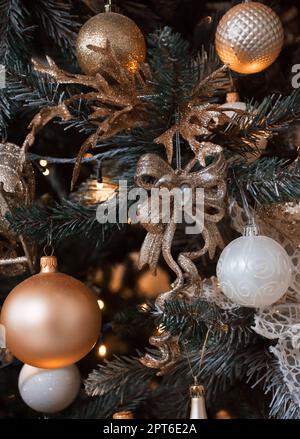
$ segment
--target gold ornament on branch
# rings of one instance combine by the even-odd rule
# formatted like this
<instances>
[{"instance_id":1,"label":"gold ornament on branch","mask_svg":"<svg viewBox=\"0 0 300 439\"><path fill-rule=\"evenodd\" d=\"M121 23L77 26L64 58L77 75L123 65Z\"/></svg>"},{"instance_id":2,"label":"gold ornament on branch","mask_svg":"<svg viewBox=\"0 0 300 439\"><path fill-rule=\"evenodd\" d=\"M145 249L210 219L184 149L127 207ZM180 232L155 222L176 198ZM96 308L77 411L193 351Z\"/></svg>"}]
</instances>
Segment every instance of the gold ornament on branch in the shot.
<instances>
[{"instance_id":1,"label":"gold ornament on branch","mask_svg":"<svg viewBox=\"0 0 300 439\"><path fill-rule=\"evenodd\" d=\"M111 65L112 59L107 52L93 50L92 46L102 49L105 49L108 41L116 57L124 68L133 73L137 71L141 62L145 62L146 52L146 47L144 38L142 33L138 27L132 20L125 16L114 12L105 12L97 15L91 18L83 25L78 34L76 50L77 50L77 60L82 70L88 75L94 75L102 71L103 67L107 65Z\"/></svg>"},{"instance_id":2,"label":"gold ornament on branch","mask_svg":"<svg viewBox=\"0 0 300 439\"><path fill-rule=\"evenodd\" d=\"M282 24L276 13L269 7L261 3L251 1L236 5L227 12L222 18L217 28L215 42L216 46L216 50L223 63L229 66L234 71L240 73L249 74L258 73L269 67L277 58L282 48L284 36Z\"/></svg>"},{"instance_id":3,"label":"gold ornament on branch","mask_svg":"<svg viewBox=\"0 0 300 439\"><path fill-rule=\"evenodd\" d=\"M100 328L101 317L100 310L95 296L84 284L73 277L57 272L57 259L53 256L41 257L41 272L23 281L13 289L6 299L3 305L0 318L1 324L5 326L7 348L21 361L35 367L44 368L62 368L78 361L90 351L97 341Z\"/></svg>"},{"instance_id":4,"label":"gold ornament on branch","mask_svg":"<svg viewBox=\"0 0 300 439\"><path fill-rule=\"evenodd\" d=\"M65 121L72 119L68 106L77 101L84 101L92 104L92 112L89 117L90 122L96 127L96 131L87 138L82 145L78 154L73 173L71 186L74 187L80 171L81 159L88 150L94 148L97 144L125 130L146 126L149 122L144 103L141 97L149 92L149 86L147 81L150 76L150 72L147 65L141 64L139 69L134 75L121 65L114 53L109 43L103 48L96 48L97 52L105 53L111 60L110 65L106 65L102 68L102 72L95 75L70 74L60 69L51 58L47 56L48 66L43 65L33 60L33 65L36 71L50 75L58 84L78 84L91 88L92 91L72 96L53 107L45 107L36 114L29 125L30 131L23 143L22 147L21 166L25 159L26 150L34 143L37 132L53 119L57 117Z\"/></svg>"},{"instance_id":5,"label":"gold ornament on branch","mask_svg":"<svg viewBox=\"0 0 300 439\"><path fill-rule=\"evenodd\" d=\"M21 150L19 146L11 143L2 143L0 146L0 274L7 276L15 276L21 274L27 270L34 271L34 255L35 251L34 244L12 230L8 221L5 216L11 210L22 206L26 207L31 205L34 199L35 187L34 175L32 166L29 162L25 161L22 167L19 167L19 163Z\"/></svg>"}]
</instances>

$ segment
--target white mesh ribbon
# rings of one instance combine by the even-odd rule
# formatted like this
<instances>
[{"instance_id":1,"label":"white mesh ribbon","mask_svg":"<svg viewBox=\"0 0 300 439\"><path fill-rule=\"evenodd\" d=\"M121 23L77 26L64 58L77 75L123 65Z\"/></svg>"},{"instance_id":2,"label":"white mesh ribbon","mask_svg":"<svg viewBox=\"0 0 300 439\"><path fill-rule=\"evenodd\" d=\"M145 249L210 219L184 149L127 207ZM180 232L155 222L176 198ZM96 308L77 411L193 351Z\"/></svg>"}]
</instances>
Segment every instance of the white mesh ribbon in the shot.
<instances>
[{"instance_id":1,"label":"white mesh ribbon","mask_svg":"<svg viewBox=\"0 0 300 439\"><path fill-rule=\"evenodd\" d=\"M255 325L253 328L255 332L269 339L278 339L284 341L288 340L294 349L300 349L300 303L287 303L275 305L268 308L258 311L255 316Z\"/></svg>"},{"instance_id":2,"label":"white mesh ribbon","mask_svg":"<svg viewBox=\"0 0 300 439\"><path fill-rule=\"evenodd\" d=\"M270 350L278 360L279 366L283 376L283 380L286 385L293 400L295 404L297 404L300 408L300 353L299 349L292 346L291 340L279 340L278 344L274 347L270 347Z\"/></svg>"},{"instance_id":3,"label":"white mesh ribbon","mask_svg":"<svg viewBox=\"0 0 300 439\"><path fill-rule=\"evenodd\" d=\"M201 294L201 298L210 303L214 303L220 308L226 310L232 310L240 307L236 304L230 301L222 292L219 285L218 280L214 275L213 277L203 280L203 289Z\"/></svg>"},{"instance_id":4,"label":"white mesh ribbon","mask_svg":"<svg viewBox=\"0 0 300 439\"><path fill-rule=\"evenodd\" d=\"M270 237L277 241L284 247L291 259L292 265L292 279L291 284L286 293L279 302L265 309L258 310L255 316L255 324L252 329L257 333L268 339L278 339L277 345L270 347L271 353L277 358L283 381L286 385L291 399L300 410L300 249L296 247L276 229L266 224L259 216L256 220L260 233ZM246 220L243 210L235 203L231 203L230 210L234 229L242 233ZM287 406L283 417L289 417L289 410ZM275 391L274 397L271 405L273 405L277 392Z\"/></svg>"}]
</instances>

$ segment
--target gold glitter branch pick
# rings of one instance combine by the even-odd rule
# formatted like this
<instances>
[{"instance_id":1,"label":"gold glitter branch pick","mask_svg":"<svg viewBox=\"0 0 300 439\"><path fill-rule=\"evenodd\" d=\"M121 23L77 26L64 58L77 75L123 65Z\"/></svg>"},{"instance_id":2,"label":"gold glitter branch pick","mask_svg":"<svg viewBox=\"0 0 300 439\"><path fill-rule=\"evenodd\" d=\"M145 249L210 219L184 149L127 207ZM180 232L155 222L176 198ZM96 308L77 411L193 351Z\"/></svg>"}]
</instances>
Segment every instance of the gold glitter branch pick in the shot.
<instances>
[{"instance_id":1,"label":"gold glitter branch pick","mask_svg":"<svg viewBox=\"0 0 300 439\"><path fill-rule=\"evenodd\" d=\"M77 84L89 87L92 91L74 95L53 107L45 107L36 114L29 125L30 131L23 142L20 163L20 168L25 161L26 150L35 142L35 137L39 130L56 117L64 121L69 121L72 117L68 107L76 101L84 101L91 104L92 112L89 116L89 120L96 127L96 131L85 140L80 149L74 168L71 187L73 188L78 177L82 157L89 149L93 149L97 143L107 139L120 132L129 129L146 126L149 122L146 112L144 103L140 97L149 93L148 79L151 73L147 65L141 64L139 70L134 74L130 73L117 59L108 41L105 48L94 47L97 52L105 53L111 60L111 64L103 66L102 72L92 75L70 74L60 69L51 58L47 56L48 67L33 60L35 70L49 75L59 84Z\"/></svg>"}]
</instances>

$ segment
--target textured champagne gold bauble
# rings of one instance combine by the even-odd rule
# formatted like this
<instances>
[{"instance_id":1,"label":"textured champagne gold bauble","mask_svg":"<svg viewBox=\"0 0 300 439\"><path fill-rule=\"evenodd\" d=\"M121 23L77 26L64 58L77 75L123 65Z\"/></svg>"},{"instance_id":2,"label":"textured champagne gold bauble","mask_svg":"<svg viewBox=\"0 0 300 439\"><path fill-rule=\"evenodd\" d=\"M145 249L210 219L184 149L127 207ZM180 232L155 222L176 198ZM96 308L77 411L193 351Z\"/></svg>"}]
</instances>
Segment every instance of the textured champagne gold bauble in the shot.
<instances>
[{"instance_id":1,"label":"textured champagne gold bauble","mask_svg":"<svg viewBox=\"0 0 300 439\"><path fill-rule=\"evenodd\" d=\"M273 10L265 5L257 2L250 2L237 5L231 9L224 15L219 24L216 33L216 50L223 63L228 65L233 70L240 73L251 74L259 72L270 66L277 58L282 48L283 42L283 30L281 22L279 18Z\"/></svg>"},{"instance_id":2,"label":"textured champagne gold bauble","mask_svg":"<svg viewBox=\"0 0 300 439\"><path fill-rule=\"evenodd\" d=\"M98 52L87 47L90 45L105 48L108 40L118 60L131 71L136 71L140 62L145 61L146 51L145 41L142 33L135 23L128 17L112 12L98 14L87 21L82 27L79 32L77 40L77 59L80 66L86 74L94 74L100 71L101 67L105 67L106 64L111 64L112 60L108 59L106 55Z\"/></svg>"},{"instance_id":3,"label":"textured champagne gold bauble","mask_svg":"<svg viewBox=\"0 0 300 439\"><path fill-rule=\"evenodd\" d=\"M35 367L44 368L61 368L76 362L86 355L92 348L96 342L99 334L101 318L100 311L96 298L90 290L81 282L70 276L57 272L57 262L55 257L41 257L41 272L27 279L15 287L4 302L1 312L1 323L5 326L7 348L21 361Z\"/></svg>"}]
</instances>

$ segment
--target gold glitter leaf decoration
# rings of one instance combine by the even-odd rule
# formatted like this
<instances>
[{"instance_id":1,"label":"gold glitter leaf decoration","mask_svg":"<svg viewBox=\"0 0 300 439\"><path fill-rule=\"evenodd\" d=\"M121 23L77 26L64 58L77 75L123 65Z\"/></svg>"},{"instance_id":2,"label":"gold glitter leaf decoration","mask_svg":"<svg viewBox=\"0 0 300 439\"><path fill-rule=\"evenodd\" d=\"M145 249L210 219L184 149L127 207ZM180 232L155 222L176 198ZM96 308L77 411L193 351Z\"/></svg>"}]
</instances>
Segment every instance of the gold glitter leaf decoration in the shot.
<instances>
[{"instance_id":1,"label":"gold glitter leaf decoration","mask_svg":"<svg viewBox=\"0 0 300 439\"><path fill-rule=\"evenodd\" d=\"M25 160L26 151L34 143L37 132L53 119L57 117L65 121L70 120L72 116L68 107L76 101L81 100L91 104L92 110L89 119L96 127L95 133L88 137L81 147L77 157L72 179L71 187L73 188L78 177L82 158L86 151L95 147L97 143L107 139L125 130L146 126L149 122L145 109L145 105L141 97L149 92L148 80L150 73L147 64L141 64L138 71L134 74L123 67L117 59L108 41L105 48L91 46L94 51L105 52L112 62L103 66L101 73L93 75L71 74L60 69L51 58L47 56L48 67L36 61L32 61L35 70L49 75L59 84L76 84L88 87L93 90L87 92L74 95L55 106L43 108L33 119L29 125L30 131L26 137L22 146L21 167Z\"/></svg>"}]
</instances>

